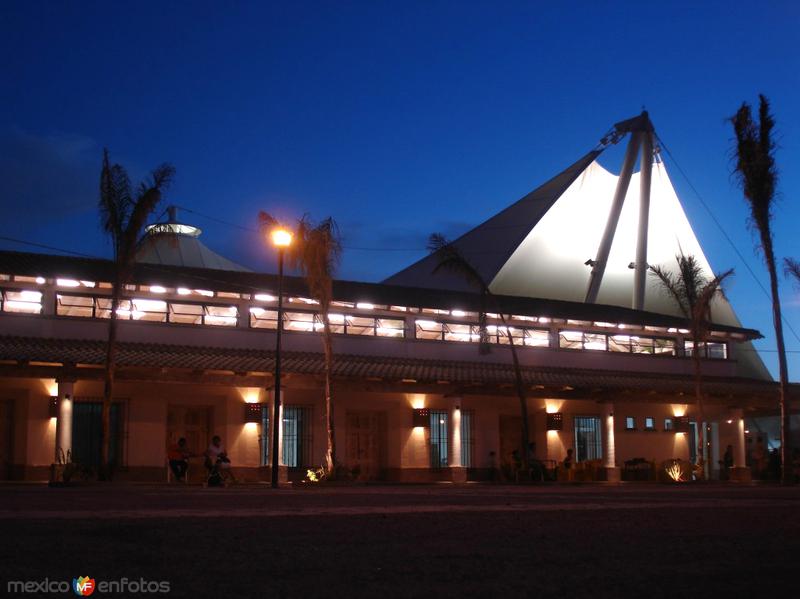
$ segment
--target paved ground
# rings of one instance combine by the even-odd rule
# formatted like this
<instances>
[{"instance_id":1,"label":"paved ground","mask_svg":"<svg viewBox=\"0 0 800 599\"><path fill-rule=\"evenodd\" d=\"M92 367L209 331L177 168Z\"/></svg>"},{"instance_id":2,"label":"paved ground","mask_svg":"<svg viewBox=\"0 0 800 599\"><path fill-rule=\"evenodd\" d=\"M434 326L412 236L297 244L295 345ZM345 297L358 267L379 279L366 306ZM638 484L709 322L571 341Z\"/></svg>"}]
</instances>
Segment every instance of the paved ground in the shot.
<instances>
[{"instance_id":1,"label":"paved ground","mask_svg":"<svg viewBox=\"0 0 800 599\"><path fill-rule=\"evenodd\" d=\"M789 597L798 595L797 563L800 556L800 488L716 486L440 486L331 487L273 491L259 486L218 489L171 486L114 485L59 489L36 486L0 486L0 582L5 593L7 580L67 580L87 574L99 581L123 578L170 581L171 597L341 597L494 596L571 597L762 597L790 586Z\"/></svg>"}]
</instances>

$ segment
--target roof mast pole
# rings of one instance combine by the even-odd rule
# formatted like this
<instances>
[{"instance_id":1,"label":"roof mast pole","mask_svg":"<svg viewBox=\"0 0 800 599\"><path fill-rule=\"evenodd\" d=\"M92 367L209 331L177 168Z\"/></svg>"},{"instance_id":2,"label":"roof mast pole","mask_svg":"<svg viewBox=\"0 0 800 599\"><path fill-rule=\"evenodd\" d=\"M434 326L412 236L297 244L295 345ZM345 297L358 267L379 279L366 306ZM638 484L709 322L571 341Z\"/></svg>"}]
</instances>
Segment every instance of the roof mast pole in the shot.
<instances>
[{"instance_id":1,"label":"roof mast pole","mask_svg":"<svg viewBox=\"0 0 800 599\"><path fill-rule=\"evenodd\" d=\"M642 133L636 130L631 132L631 136L626 151L620 175L604 233L599 247L596 259L587 263L592 269L584 303L596 303L597 298L616 229L630 181L639 148ZM615 125L617 131L624 134L623 123Z\"/></svg>"},{"instance_id":2,"label":"roof mast pole","mask_svg":"<svg viewBox=\"0 0 800 599\"><path fill-rule=\"evenodd\" d=\"M646 282L648 268L647 257L650 200L651 190L651 179L653 155L653 135L652 126L647 118L646 123L647 128L642 135L642 152L641 159L639 220L634 276L633 298L632 307L636 310L644 310Z\"/></svg>"}]
</instances>

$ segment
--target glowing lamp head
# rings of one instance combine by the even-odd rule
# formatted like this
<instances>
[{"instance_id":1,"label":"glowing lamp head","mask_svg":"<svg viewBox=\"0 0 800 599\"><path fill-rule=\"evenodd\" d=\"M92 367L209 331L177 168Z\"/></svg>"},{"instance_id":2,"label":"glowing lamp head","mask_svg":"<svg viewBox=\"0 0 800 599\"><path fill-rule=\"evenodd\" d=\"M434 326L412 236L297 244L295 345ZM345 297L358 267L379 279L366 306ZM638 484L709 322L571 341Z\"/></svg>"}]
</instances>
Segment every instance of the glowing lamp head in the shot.
<instances>
[{"instance_id":1,"label":"glowing lamp head","mask_svg":"<svg viewBox=\"0 0 800 599\"><path fill-rule=\"evenodd\" d=\"M282 228L275 228L270 233L270 237L273 245L279 248L283 248L287 247L291 244L292 240L292 234L289 230Z\"/></svg>"}]
</instances>

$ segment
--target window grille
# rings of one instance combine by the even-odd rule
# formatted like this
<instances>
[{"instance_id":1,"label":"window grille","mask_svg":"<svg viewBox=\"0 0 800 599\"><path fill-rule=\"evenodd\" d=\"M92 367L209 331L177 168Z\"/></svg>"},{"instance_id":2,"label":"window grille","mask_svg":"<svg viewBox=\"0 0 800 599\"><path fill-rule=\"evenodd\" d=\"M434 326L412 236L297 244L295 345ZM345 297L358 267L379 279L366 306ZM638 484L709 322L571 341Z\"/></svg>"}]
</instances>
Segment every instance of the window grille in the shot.
<instances>
[{"instance_id":1,"label":"window grille","mask_svg":"<svg viewBox=\"0 0 800 599\"><path fill-rule=\"evenodd\" d=\"M602 455L601 425L599 417L590 416L592 417L576 416L574 420L575 436L576 461L581 462L581 461L601 459Z\"/></svg>"},{"instance_id":2,"label":"window grille","mask_svg":"<svg viewBox=\"0 0 800 599\"><path fill-rule=\"evenodd\" d=\"M432 410L430 412L430 458L431 468L435 469L448 467L448 411Z\"/></svg>"}]
</instances>

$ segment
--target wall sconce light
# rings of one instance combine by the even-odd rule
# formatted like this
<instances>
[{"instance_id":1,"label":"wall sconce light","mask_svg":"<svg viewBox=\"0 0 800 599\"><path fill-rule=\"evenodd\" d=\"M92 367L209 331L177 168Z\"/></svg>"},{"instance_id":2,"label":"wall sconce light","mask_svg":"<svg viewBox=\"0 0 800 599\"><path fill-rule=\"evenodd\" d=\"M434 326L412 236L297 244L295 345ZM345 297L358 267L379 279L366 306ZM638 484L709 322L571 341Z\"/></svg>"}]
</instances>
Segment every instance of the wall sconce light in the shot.
<instances>
[{"instance_id":1,"label":"wall sconce light","mask_svg":"<svg viewBox=\"0 0 800 599\"><path fill-rule=\"evenodd\" d=\"M675 433L686 433L690 432L690 424L688 416L681 416L675 417L674 428Z\"/></svg>"},{"instance_id":2,"label":"wall sconce light","mask_svg":"<svg viewBox=\"0 0 800 599\"><path fill-rule=\"evenodd\" d=\"M56 418L58 415L58 396L50 396L49 407L49 418Z\"/></svg>"},{"instance_id":3,"label":"wall sconce light","mask_svg":"<svg viewBox=\"0 0 800 599\"><path fill-rule=\"evenodd\" d=\"M429 409L425 408L419 409L413 409L413 419L412 424L414 428L419 427L430 427L430 413Z\"/></svg>"},{"instance_id":4,"label":"wall sconce light","mask_svg":"<svg viewBox=\"0 0 800 599\"><path fill-rule=\"evenodd\" d=\"M245 423L260 423L262 420L262 412L265 404L259 403L244 403L245 409Z\"/></svg>"},{"instance_id":5,"label":"wall sconce light","mask_svg":"<svg viewBox=\"0 0 800 599\"><path fill-rule=\"evenodd\" d=\"M547 431L559 431L563 430L563 413L559 412L553 412L547 414Z\"/></svg>"}]
</instances>

